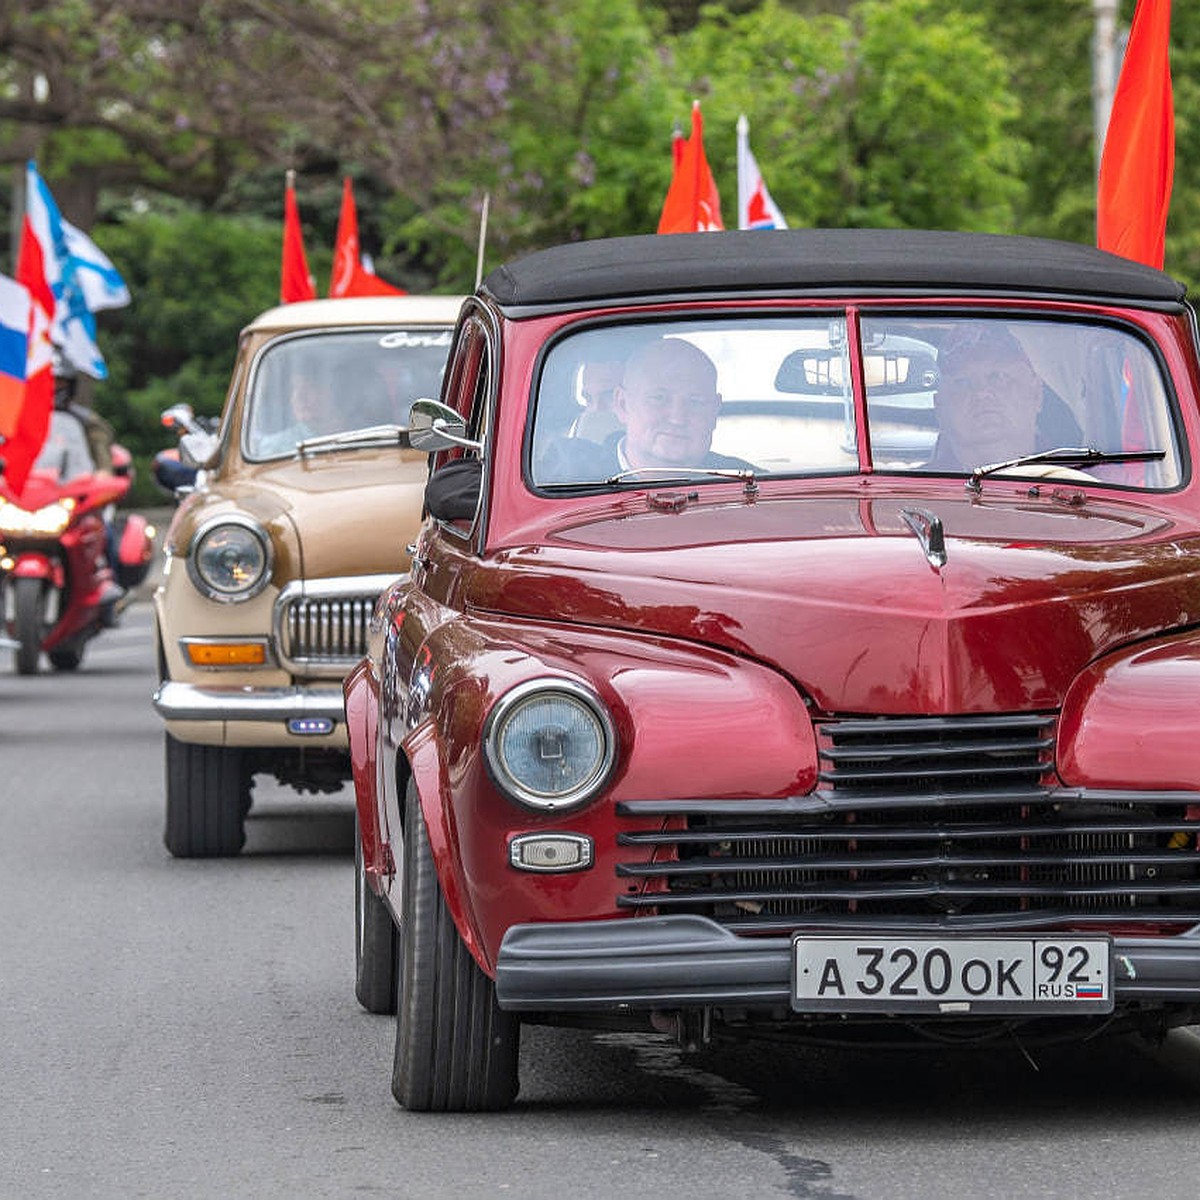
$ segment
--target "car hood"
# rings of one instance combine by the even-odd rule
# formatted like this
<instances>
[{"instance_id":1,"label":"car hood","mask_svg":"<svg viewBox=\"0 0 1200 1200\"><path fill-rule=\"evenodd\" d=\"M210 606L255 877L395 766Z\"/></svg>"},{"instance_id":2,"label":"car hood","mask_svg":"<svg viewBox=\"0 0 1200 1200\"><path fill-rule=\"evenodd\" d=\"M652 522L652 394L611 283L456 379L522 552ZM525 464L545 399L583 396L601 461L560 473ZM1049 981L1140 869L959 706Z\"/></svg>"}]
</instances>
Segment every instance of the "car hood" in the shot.
<instances>
[{"instance_id":1,"label":"car hood","mask_svg":"<svg viewBox=\"0 0 1200 1200\"><path fill-rule=\"evenodd\" d=\"M305 459L263 464L240 471L235 479L214 480L202 503L195 506L191 526L225 511L241 511L260 521L278 540L280 525L287 524L297 542L300 560L292 574L310 579L367 574L398 574L409 569L408 546L420 524L428 459L422 452L393 449L317 455ZM189 531L172 529L175 541L185 541Z\"/></svg>"},{"instance_id":2,"label":"car hood","mask_svg":"<svg viewBox=\"0 0 1200 1200\"><path fill-rule=\"evenodd\" d=\"M539 619L552 612L592 625L700 641L769 663L788 674L824 711L875 713L967 713L1056 707L1077 671L1106 649L1200 620L1200 542L1193 527L1185 529L1132 503L1100 503L1074 490L1025 499L865 499L819 496L703 506L681 495L679 511L628 510L560 526L539 546L505 551L475 580L469 600L480 607ZM944 533L945 563L937 565L936 533Z\"/></svg>"}]
</instances>

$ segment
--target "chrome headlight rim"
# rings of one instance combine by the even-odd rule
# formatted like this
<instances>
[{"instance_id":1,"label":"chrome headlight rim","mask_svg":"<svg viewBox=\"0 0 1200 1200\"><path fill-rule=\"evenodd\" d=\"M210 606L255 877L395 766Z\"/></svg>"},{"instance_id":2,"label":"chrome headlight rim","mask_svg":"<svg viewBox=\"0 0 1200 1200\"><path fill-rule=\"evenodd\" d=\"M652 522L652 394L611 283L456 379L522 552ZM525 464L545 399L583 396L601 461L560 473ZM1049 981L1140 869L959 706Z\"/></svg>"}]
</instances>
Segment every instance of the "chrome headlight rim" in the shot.
<instances>
[{"instance_id":1,"label":"chrome headlight rim","mask_svg":"<svg viewBox=\"0 0 1200 1200\"><path fill-rule=\"evenodd\" d=\"M511 688L496 701L485 722L483 732L484 759L493 782L504 795L526 807L542 813L557 813L582 806L595 797L607 784L617 757L616 729L607 707L593 690L576 681L562 677L548 676L526 681ZM594 768L582 782L567 791L551 795L534 791L520 782L508 771L498 750L499 737L513 717L533 699L556 695L566 697L586 710L597 723L603 740L603 750Z\"/></svg>"},{"instance_id":2,"label":"chrome headlight rim","mask_svg":"<svg viewBox=\"0 0 1200 1200\"><path fill-rule=\"evenodd\" d=\"M199 592L208 599L223 603L239 603L247 601L260 594L270 582L274 566L274 552L269 534L258 522L249 517L235 513L213 517L199 525L192 536L186 560L189 579ZM263 557L263 566L257 578L249 587L236 591L222 590L213 586L202 574L198 566L198 552L206 539L216 530L226 526L233 526L247 531L258 541Z\"/></svg>"}]
</instances>

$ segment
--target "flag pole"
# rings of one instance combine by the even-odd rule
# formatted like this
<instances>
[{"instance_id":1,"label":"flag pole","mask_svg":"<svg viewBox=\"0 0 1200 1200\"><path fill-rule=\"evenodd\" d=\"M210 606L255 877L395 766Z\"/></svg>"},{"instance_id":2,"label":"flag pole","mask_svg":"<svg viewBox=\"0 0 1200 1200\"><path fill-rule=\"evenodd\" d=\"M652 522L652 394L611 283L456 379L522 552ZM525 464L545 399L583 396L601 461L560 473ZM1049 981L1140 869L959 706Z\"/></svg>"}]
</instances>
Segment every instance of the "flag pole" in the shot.
<instances>
[{"instance_id":1,"label":"flag pole","mask_svg":"<svg viewBox=\"0 0 1200 1200\"><path fill-rule=\"evenodd\" d=\"M490 204L490 192L484 195L481 211L480 226L478 244L475 283L475 291L479 288L482 278L489 208Z\"/></svg>"}]
</instances>

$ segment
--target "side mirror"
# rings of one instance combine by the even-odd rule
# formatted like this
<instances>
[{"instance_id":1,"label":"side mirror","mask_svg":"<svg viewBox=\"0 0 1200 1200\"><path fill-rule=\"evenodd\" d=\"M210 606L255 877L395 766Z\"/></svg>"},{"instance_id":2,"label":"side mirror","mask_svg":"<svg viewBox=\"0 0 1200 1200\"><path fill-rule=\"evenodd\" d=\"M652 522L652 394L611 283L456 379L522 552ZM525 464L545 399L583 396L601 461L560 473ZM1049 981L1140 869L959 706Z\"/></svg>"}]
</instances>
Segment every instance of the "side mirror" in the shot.
<instances>
[{"instance_id":1,"label":"side mirror","mask_svg":"<svg viewBox=\"0 0 1200 1200\"><path fill-rule=\"evenodd\" d=\"M482 443L466 437L465 423L459 414L449 407L436 400L423 398L413 401L408 422L408 441L412 448L428 453L459 447L478 453L482 451Z\"/></svg>"},{"instance_id":2,"label":"side mirror","mask_svg":"<svg viewBox=\"0 0 1200 1200\"><path fill-rule=\"evenodd\" d=\"M187 465L199 468L209 466L215 457L219 447L219 439L216 434L200 431L186 433L179 441L180 460Z\"/></svg>"}]
</instances>

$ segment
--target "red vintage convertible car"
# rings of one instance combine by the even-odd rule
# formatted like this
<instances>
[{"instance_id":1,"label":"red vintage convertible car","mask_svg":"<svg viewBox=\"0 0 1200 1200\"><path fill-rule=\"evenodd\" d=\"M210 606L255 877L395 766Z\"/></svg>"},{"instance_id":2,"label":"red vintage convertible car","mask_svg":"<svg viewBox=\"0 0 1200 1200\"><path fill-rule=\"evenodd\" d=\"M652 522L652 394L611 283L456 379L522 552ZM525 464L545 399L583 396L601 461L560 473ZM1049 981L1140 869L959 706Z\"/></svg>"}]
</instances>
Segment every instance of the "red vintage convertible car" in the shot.
<instances>
[{"instance_id":1,"label":"red vintage convertible car","mask_svg":"<svg viewBox=\"0 0 1200 1200\"><path fill-rule=\"evenodd\" d=\"M442 397L415 405L410 440L435 455L411 576L383 595L370 622L369 653L344 684L358 814L357 997L369 1011L398 1011L393 1093L409 1109L502 1108L517 1095L520 1023L591 1023L672 1033L685 1046L756 1036L1041 1040L1133 1029L1154 1036L1200 1012L1200 476L1200 367L1195 316L1172 277L1080 245L974 234L842 230L705 234L578 243L534 254L491 273L459 319Z\"/></svg>"}]
</instances>

